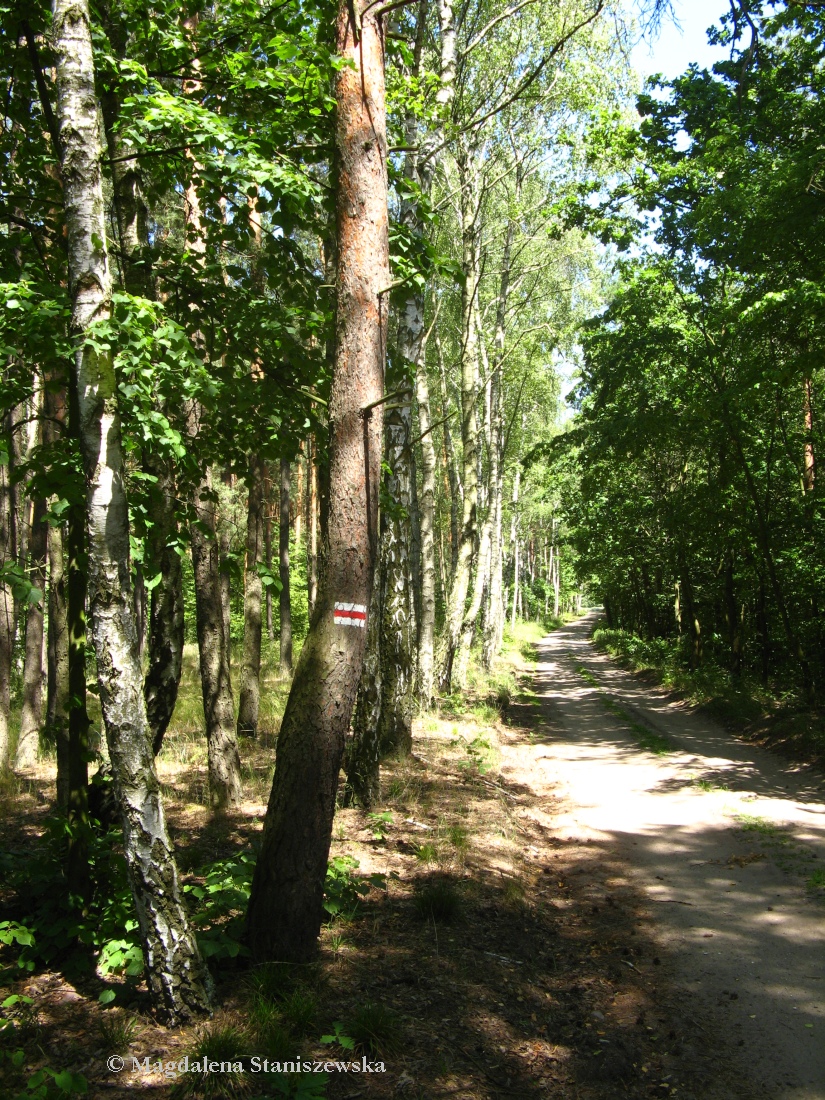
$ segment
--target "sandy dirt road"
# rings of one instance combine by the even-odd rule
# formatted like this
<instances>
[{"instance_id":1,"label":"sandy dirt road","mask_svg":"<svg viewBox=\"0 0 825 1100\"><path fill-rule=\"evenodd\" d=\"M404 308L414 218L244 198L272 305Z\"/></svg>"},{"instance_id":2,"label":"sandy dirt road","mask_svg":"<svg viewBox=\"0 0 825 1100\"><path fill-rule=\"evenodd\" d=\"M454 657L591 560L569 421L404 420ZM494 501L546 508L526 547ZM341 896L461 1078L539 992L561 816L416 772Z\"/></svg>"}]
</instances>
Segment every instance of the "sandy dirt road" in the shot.
<instances>
[{"instance_id":1,"label":"sandy dirt road","mask_svg":"<svg viewBox=\"0 0 825 1100\"><path fill-rule=\"evenodd\" d=\"M551 784L564 793L564 809L553 825L559 835L609 845L625 858L637 890L648 899L656 936L684 998L685 1012L708 1012L745 1068L741 1096L761 1095L772 1100L825 1100L825 901L810 885L825 868L825 780L822 775L740 741L703 716L670 701L597 652L588 640L594 613L541 642L535 682L543 714L543 733L530 748L538 787Z\"/></svg>"}]
</instances>

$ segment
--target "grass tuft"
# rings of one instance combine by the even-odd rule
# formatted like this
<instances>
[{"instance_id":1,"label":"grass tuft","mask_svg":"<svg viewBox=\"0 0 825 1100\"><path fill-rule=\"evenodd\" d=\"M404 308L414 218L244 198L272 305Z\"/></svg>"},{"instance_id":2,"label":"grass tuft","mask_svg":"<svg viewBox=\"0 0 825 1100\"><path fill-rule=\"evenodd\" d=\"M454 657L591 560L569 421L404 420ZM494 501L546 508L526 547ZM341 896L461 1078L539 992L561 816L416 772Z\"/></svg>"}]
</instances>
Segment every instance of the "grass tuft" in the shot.
<instances>
[{"instance_id":1,"label":"grass tuft","mask_svg":"<svg viewBox=\"0 0 825 1100\"><path fill-rule=\"evenodd\" d=\"M462 905L462 900L455 886L447 880L437 880L429 883L420 889L415 896L414 903L416 911L420 918L426 920L431 920L437 923L452 923L458 919L461 913Z\"/></svg>"},{"instance_id":2,"label":"grass tuft","mask_svg":"<svg viewBox=\"0 0 825 1100\"><path fill-rule=\"evenodd\" d=\"M502 894L504 902L508 905L517 908L523 908L526 903L526 891L524 883L518 879L509 879L504 887Z\"/></svg>"},{"instance_id":3,"label":"grass tuft","mask_svg":"<svg viewBox=\"0 0 825 1100\"><path fill-rule=\"evenodd\" d=\"M119 1054L127 1050L135 1035L138 1023L135 1019L113 1009L109 1009L98 1023L98 1032L102 1045L107 1052Z\"/></svg>"},{"instance_id":4,"label":"grass tuft","mask_svg":"<svg viewBox=\"0 0 825 1100\"><path fill-rule=\"evenodd\" d=\"M439 854L437 846L431 842L426 842L417 846L415 853L416 858L420 863L428 864L437 862Z\"/></svg>"},{"instance_id":5,"label":"grass tuft","mask_svg":"<svg viewBox=\"0 0 825 1100\"><path fill-rule=\"evenodd\" d=\"M377 1056L385 1056L397 1053L401 1046L401 1029L399 1017L390 1009L378 1003L368 1002L359 1008L348 1023L347 1032L356 1044L356 1049Z\"/></svg>"},{"instance_id":6,"label":"grass tuft","mask_svg":"<svg viewBox=\"0 0 825 1100\"><path fill-rule=\"evenodd\" d=\"M315 1029L318 1012L318 1007L315 995L308 988L298 985L290 994L281 1001L280 1008L281 1019L294 1035L301 1037L309 1036Z\"/></svg>"},{"instance_id":7,"label":"grass tuft","mask_svg":"<svg viewBox=\"0 0 825 1100\"><path fill-rule=\"evenodd\" d=\"M253 1078L246 1072L222 1072L205 1074L191 1073L182 1074L177 1080L170 1094L173 1100L187 1100L191 1097L200 1100L233 1100L251 1095ZM206 1060L233 1064L239 1062L244 1064L250 1053L251 1047L250 1037L246 1031L232 1024L215 1022L200 1031L194 1046L188 1053L190 1062Z\"/></svg>"}]
</instances>

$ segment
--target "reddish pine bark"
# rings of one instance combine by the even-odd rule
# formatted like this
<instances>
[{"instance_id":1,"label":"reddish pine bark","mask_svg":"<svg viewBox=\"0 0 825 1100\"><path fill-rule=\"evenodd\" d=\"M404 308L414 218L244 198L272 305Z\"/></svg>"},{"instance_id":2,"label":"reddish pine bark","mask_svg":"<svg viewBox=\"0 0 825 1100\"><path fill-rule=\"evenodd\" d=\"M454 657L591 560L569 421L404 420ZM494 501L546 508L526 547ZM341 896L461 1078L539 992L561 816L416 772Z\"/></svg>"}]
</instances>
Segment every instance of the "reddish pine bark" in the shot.
<instances>
[{"instance_id":1,"label":"reddish pine bark","mask_svg":"<svg viewBox=\"0 0 825 1100\"><path fill-rule=\"evenodd\" d=\"M314 953L321 922L324 886L341 759L364 657L367 630L334 622L334 604L340 602L369 606L377 532L382 419L380 402L384 386L387 289L389 284L384 83L384 30L381 17L361 0L355 0L358 28L354 28L349 4L342 0L337 19L337 52L353 63L339 71L336 84L337 210L338 252L336 346L330 402L330 460L326 566L311 628L299 658L278 741L275 773L248 911L249 942L255 959L307 960Z\"/></svg>"}]
</instances>

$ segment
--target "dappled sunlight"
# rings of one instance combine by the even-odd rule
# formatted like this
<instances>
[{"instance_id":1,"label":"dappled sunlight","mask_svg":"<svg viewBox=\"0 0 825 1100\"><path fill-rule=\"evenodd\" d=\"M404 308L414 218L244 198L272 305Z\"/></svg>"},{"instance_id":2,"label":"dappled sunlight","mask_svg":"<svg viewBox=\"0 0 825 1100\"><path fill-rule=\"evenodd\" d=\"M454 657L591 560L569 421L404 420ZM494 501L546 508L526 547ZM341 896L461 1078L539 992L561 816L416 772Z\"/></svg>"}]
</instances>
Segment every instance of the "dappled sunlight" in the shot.
<instances>
[{"instance_id":1,"label":"dappled sunlight","mask_svg":"<svg viewBox=\"0 0 825 1100\"><path fill-rule=\"evenodd\" d=\"M698 1006L711 1006L776 1100L825 1098L825 925L820 892L810 886L825 867L825 811L822 776L734 738L701 713L645 686L594 650L587 639L594 615L544 639L540 645L536 681L547 723L533 736L536 783L560 783L569 807L554 827L558 836L573 832L593 849L629 859L629 880L642 891L657 938L669 955L686 996Z\"/></svg>"}]
</instances>

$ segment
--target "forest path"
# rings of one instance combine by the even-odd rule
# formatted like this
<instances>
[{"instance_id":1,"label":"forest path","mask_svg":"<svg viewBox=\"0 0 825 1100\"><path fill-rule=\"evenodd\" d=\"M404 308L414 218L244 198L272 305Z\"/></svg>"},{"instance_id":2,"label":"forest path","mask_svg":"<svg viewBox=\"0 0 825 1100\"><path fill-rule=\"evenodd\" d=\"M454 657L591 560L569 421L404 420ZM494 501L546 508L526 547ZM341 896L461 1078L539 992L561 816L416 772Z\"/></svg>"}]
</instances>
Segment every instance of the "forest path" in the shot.
<instances>
[{"instance_id":1,"label":"forest path","mask_svg":"<svg viewBox=\"0 0 825 1100\"><path fill-rule=\"evenodd\" d=\"M825 886L825 781L820 774L736 739L703 715L672 702L599 653L587 639L596 615L592 613L539 644L535 682L544 720L533 736L533 786L559 789L565 798L561 814L552 821L557 835L620 851L638 891L648 899L656 936L685 998L685 1014L710 1012L753 1074L742 1095L757 1093L775 1100L825 1100L825 910L820 891L809 888L812 875Z\"/></svg>"}]
</instances>

